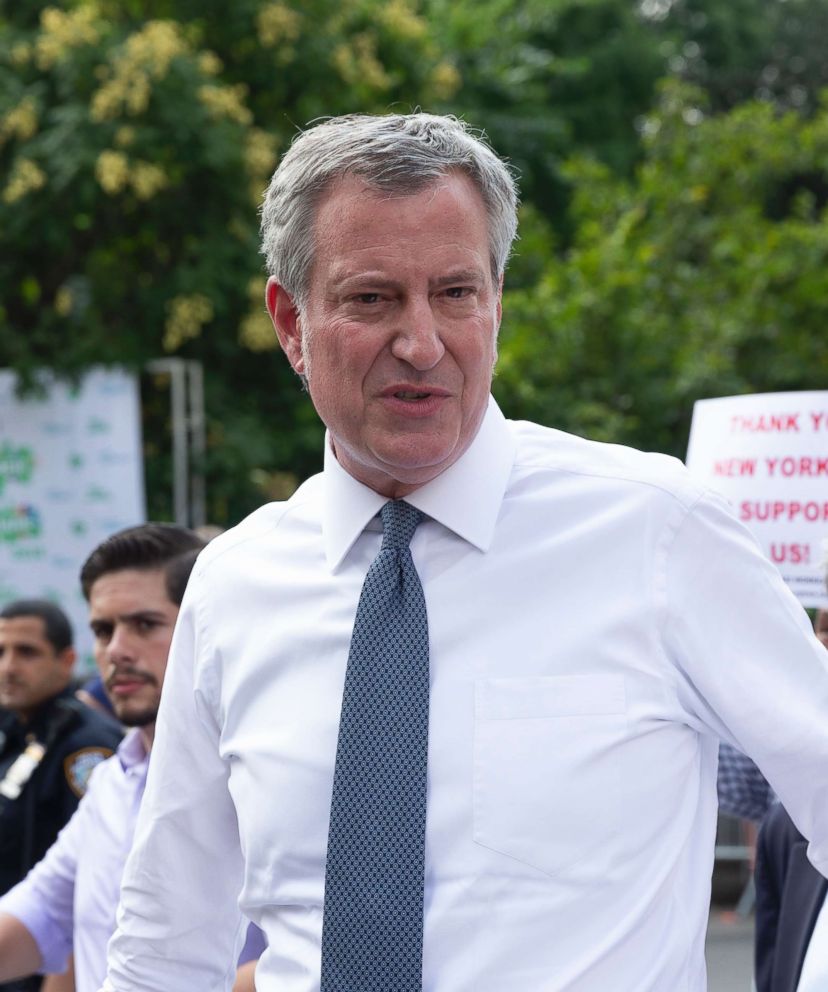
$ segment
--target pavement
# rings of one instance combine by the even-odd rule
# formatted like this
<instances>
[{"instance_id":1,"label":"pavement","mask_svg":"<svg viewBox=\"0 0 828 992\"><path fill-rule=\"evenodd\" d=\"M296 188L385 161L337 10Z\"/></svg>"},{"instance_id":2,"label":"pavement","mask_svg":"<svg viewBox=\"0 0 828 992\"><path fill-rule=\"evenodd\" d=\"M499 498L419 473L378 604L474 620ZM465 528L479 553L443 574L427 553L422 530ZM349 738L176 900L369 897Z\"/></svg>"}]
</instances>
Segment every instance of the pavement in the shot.
<instances>
[{"instance_id":1,"label":"pavement","mask_svg":"<svg viewBox=\"0 0 828 992\"><path fill-rule=\"evenodd\" d=\"M752 917L743 917L730 910L724 911L715 909L711 911L706 946L706 954L708 973L708 992L750 992L752 984L752 964L754 925Z\"/></svg>"}]
</instances>

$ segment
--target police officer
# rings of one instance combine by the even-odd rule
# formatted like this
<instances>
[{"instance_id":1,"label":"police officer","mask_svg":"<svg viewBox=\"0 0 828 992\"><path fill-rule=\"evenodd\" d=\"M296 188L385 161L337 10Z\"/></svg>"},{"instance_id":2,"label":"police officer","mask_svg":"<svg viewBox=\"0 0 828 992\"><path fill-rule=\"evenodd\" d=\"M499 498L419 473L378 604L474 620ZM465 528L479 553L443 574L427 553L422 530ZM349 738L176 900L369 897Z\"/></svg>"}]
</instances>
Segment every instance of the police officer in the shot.
<instances>
[{"instance_id":1,"label":"police officer","mask_svg":"<svg viewBox=\"0 0 828 992\"><path fill-rule=\"evenodd\" d=\"M75 656L71 627L65 614L54 604L40 600L18 600L0 609L0 800L0 894L9 890L41 859L77 806L93 768L115 750L122 736L118 724L92 711L74 698L70 683ZM38 989L40 978L0 986L2 991Z\"/></svg>"}]
</instances>

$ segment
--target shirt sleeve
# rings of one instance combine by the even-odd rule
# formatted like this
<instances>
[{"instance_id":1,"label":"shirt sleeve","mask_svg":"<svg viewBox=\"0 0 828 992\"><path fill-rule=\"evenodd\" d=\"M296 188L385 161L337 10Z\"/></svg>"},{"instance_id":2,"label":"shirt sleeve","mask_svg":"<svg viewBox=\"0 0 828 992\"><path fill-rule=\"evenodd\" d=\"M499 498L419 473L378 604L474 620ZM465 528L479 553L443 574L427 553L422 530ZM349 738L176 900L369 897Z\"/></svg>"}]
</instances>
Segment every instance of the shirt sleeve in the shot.
<instances>
[{"instance_id":1,"label":"shirt sleeve","mask_svg":"<svg viewBox=\"0 0 828 992\"><path fill-rule=\"evenodd\" d=\"M76 811L45 856L25 877L0 900L0 912L14 916L28 929L38 946L42 958L41 970L45 973L59 973L66 969L73 944L74 898L78 851L86 838L90 836L89 812L94 790L94 781Z\"/></svg>"},{"instance_id":2,"label":"shirt sleeve","mask_svg":"<svg viewBox=\"0 0 828 992\"><path fill-rule=\"evenodd\" d=\"M236 815L228 789L228 769L220 754L220 737L209 680L198 668L209 667L210 651L193 588L199 584L191 579L174 634L157 723L146 788L136 828L134 844L124 872L116 932L109 946L108 976L104 988L121 992L181 992L230 990L247 926L238 908L243 872Z\"/></svg>"},{"instance_id":3,"label":"shirt sleeve","mask_svg":"<svg viewBox=\"0 0 828 992\"><path fill-rule=\"evenodd\" d=\"M783 803L801 832L810 839L809 858L824 875L828 868L828 653L816 638L806 614L748 531L739 523L721 498L707 493L688 510L663 543L656 586L661 589L661 627L665 649L678 675L678 691L689 722L701 732L713 733L750 757Z\"/></svg>"}]
</instances>

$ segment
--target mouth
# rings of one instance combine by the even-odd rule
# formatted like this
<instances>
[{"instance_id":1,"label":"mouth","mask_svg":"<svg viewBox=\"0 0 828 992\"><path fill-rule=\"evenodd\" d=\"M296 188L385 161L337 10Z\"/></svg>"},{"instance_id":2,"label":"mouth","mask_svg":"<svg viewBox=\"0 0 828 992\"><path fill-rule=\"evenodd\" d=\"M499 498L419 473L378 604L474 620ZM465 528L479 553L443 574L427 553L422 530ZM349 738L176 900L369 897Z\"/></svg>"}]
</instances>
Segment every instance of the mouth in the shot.
<instances>
[{"instance_id":1,"label":"mouth","mask_svg":"<svg viewBox=\"0 0 828 992\"><path fill-rule=\"evenodd\" d=\"M393 393L394 398L405 401L412 402L427 399L433 394L428 391L398 390Z\"/></svg>"},{"instance_id":2,"label":"mouth","mask_svg":"<svg viewBox=\"0 0 828 992\"><path fill-rule=\"evenodd\" d=\"M113 697L121 697L132 694L147 685L152 683L153 680L147 677L139 676L121 676L117 678L109 680L106 685L107 690Z\"/></svg>"}]
</instances>

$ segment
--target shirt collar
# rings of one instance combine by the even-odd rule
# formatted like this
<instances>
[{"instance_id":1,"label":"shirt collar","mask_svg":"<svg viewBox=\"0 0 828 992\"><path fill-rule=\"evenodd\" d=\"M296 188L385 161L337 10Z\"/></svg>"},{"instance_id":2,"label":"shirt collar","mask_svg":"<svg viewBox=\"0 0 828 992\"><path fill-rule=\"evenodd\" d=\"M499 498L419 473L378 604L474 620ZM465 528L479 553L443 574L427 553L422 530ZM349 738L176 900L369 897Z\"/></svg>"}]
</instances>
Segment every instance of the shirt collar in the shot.
<instances>
[{"instance_id":1,"label":"shirt collar","mask_svg":"<svg viewBox=\"0 0 828 992\"><path fill-rule=\"evenodd\" d=\"M514 459L514 448L506 420L491 396L481 427L466 452L444 472L406 497L406 501L448 528L483 552L487 551L493 539L495 525ZM323 538L327 562L332 572L340 565L353 544L388 499L351 477L336 460L326 433L325 446L323 503Z\"/></svg>"},{"instance_id":2,"label":"shirt collar","mask_svg":"<svg viewBox=\"0 0 828 992\"><path fill-rule=\"evenodd\" d=\"M129 730L117 749L117 754L123 769L126 772L136 769L143 763L148 761L148 754L140 728L136 727Z\"/></svg>"}]
</instances>

